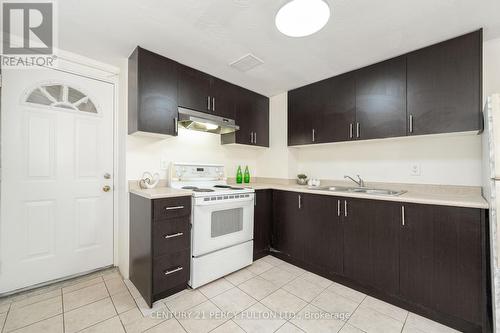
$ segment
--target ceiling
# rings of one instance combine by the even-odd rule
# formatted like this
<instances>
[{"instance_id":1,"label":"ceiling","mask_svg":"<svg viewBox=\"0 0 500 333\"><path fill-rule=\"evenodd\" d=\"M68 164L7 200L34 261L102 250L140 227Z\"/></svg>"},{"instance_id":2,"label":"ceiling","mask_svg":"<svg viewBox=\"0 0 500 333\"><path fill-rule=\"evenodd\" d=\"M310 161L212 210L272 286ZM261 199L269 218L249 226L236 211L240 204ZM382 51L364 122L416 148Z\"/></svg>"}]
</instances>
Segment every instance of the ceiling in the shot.
<instances>
[{"instance_id":1,"label":"ceiling","mask_svg":"<svg viewBox=\"0 0 500 333\"><path fill-rule=\"evenodd\" d=\"M231 82L269 96L376 62L483 27L485 40L500 37L500 1L496 0L327 0L333 12L329 22L320 32L308 37L298 38L286 37L277 31L274 24L274 15L286 0L86 0L64 0L58 2L59 48L115 65L120 65L137 45ZM264 60L264 64L245 73L232 68L228 64L249 52Z\"/></svg>"}]
</instances>

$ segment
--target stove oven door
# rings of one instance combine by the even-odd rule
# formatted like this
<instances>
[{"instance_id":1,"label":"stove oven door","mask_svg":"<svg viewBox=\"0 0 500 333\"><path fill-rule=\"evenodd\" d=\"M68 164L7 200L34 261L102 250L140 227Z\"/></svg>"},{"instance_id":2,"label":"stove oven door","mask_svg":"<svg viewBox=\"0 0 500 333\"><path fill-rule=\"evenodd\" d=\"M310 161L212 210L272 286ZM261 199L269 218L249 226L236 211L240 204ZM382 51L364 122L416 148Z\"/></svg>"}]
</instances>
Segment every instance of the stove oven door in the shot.
<instances>
[{"instance_id":1,"label":"stove oven door","mask_svg":"<svg viewBox=\"0 0 500 333\"><path fill-rule=\"evenodd\" d=\"M247 193L237 198L225 199L224 197L213 199L215 197L207 198L195 198L195 202L193 206L192 240L192 256L197 257L222 249L247 242L253 239L254 198L254 193Z\"/></svg>"}]
</instances>

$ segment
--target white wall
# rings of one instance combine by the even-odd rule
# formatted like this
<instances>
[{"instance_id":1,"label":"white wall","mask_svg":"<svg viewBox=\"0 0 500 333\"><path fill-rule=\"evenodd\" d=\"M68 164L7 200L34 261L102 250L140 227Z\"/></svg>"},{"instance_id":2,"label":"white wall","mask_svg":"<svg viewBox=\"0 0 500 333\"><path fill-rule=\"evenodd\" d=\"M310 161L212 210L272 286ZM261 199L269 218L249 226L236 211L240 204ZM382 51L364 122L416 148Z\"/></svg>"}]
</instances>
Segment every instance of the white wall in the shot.
<instances>
[{"instance_id":1,"label":"white wall","mask_svg":"<svg viewBox=\"0 0 500 333\"><path fill-rule=\"evenodd\" d=\"M342 179L344 175L359 174L368 181L414 183L481 186L481 141L479 135L448 135L444 136L403 138L331 144L298 148L287 148L286 119L286 93L271 97L270 110L271 146L268 152L258 157L258 177L293 178L298 172L305 173L311 177L326 179ZM415 164L420 167L421 176L410 176L410 168Z\"/></svg>"},{"instance_id":2,"label":"white wall","mask_svg":"<svg viewBox=\"0 0 500 333\"><path fill-rule=\"evenodd\" d=\"M141 178L144 171L160 172L161 178L167 178L167 170L160 169L160 163L162 159L168 162L198 162L223 164L226 168L227 177L235 177L238 164L244 168L247 164L252 175L256 175L257 169L257 155L262 148L258 148L235 145L220 145L220 135L209 133L199 132L180 128L177 137L156 138L145 136L127 136L127 157L126 161L127 169L127 179L134 180Z\"/></svg>"},{"instance_id":3,"label":"white wall","mask_svg":"<svg viewBox=\"0 0 500 333\"><path fill-rule=\"evenodd\" d=\"M500 38L487 41L483 44L483 65L484 69L483 74L483 96L486 97L494 93L500 93Z\"/></svg>"}]
</instances>

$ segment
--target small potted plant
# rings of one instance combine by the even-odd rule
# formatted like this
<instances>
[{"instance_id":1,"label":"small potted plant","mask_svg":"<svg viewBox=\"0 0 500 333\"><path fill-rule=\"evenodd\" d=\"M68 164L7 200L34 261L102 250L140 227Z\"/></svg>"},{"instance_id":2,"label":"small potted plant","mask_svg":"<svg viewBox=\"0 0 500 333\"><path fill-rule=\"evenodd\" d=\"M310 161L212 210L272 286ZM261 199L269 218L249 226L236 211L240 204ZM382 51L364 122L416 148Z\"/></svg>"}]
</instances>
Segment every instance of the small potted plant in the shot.
<instances>
[{"instance_id":1,"label":"small potted plant","mask_svg":"<svg viewBox=\"0 0 500 333\"><path fill-rule=\"evenodd\" d=\"M307 175L303 174L298 174L297 177L297 183L300 185L307 185L308 180Z\"/></svg>"}]
</instances>

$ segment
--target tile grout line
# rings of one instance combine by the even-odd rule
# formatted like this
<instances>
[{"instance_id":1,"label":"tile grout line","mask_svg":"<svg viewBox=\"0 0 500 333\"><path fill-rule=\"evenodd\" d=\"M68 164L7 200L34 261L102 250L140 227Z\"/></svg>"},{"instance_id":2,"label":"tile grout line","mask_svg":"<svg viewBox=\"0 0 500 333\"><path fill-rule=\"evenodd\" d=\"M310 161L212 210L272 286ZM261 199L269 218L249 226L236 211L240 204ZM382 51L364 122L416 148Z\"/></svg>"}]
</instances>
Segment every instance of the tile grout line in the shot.
<instances>
[{"instance_id":1,"label":"tile grout line","mask_svg":"<svg viewBox=\"0 0 500 333\"><path fill-rule=\"evenodd\" d=\"M344 323L339 331L343 329L348 323L348 322L354 314L359 308L363 302L367 297L367 295L365 295L365 297L363 299L354 310L347 320ZM354 325L350 324L348 325L350 325L364 332L365 331L361 329Z\"/></svg>"},{"instance_id":2,"label":"tile grout line","mask_svg":"<svg viewBox=\"0 0 500 333\"><path fill-rule=\"evenodd\" d=\"M7 321L9 313L10 313L10 309L12 304L11 302L9 305L9 307L5 315L5 319L3 325L2 323L2 327L0 331L1 332L3 333L6 326Z\"/></svg>"},{"instance_id":3,"label":"tile grout line","mask_svg":"<svg viewBox=\"0 0 500 333\"><path fill-rule=\"evenodd\" d=\"M406 325L406 323L410 313L408 310L407 312L404 323L403 324L401 331L401 333L403 332Z\"/></svg>"},{"instance_id":4,"label":"tile grout line","mask_svg":"<svg viewBox=\"0 0 500 333\"><path fill-rule=\"evenodd\" d=\"M62 319L63 333L67 332L66 331L65 324L65 319L64 302L64 295L62 289L62 288L60 289L61 295L61 303L62 315Z\"/></svg>"},{"instance_id":5,"label":"tile grout line","mask_svg":"<svg viewBox=\"0 0 500 333\"><path fill-rule=\"evenodd\" d=\"M109 295L110 300L114 308L119 321L125 333L126 331L123 322L122 322L117 309L114 303L112 296L109 291L108 287L106 283L106 279L105 281L103 277L103 279L104 285ZM104 321L102 321L100 322L88 327L91 327L100 323ZM128 290L128 287L125 285L126 288L130 295L130 293ZM123 281L123 277L122 280L123 284L124 283ZM108 319L105 320L109 320L109 317ZM112 316L111 318L113 318ZM121 275L120 276L121 278Z\"/></svg>"}]
</instances>

